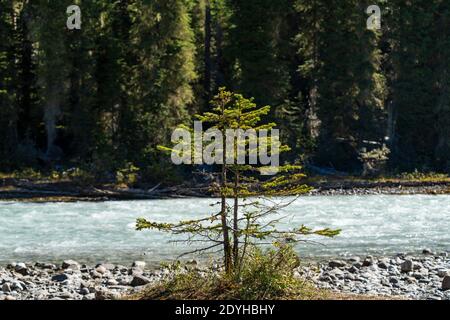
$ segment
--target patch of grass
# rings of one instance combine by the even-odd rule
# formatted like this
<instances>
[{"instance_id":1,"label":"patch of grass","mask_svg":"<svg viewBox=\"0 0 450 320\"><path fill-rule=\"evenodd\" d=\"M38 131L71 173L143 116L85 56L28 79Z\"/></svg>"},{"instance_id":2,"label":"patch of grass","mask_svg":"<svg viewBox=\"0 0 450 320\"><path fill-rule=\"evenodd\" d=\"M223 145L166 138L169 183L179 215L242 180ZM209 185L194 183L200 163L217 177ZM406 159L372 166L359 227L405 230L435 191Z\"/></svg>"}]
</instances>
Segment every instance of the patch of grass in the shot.
<instances>
[{"instance_id":1,"label":"patch of grass","mask_svg":"<svg viewBox=\"0 0 450 320\"><path fill-rule=\"evenodd\" d=\"M295 276L295 270L299 265L299 259L290 246L281 246L277 249L262 251L254 248L246 260L244 266L239 275L235 276L228 276L219 271L214 271L210 268L204 270L183 268L179 265L175 266L171 277L148 287L141 292L128 298L134 300L258 300L358 300L362 299L369 300L391 299L386 297L368 297L335 293L327 290L317 288L310 282Z\"/></svg>"},{"instance_id":2,"label":"patch of grass","mask_svg":"<svg viewBox=\"0 0 450 320\"><path fill-rule=\"evenodd\" d=\"M365 182L378 183L403 183L407 182L418 183L450 183L450 176L445 173L437 173L433 172L425 173L415 171L408 173L403 173L391 175L385 175L373 177L349 176L342 177L336 176L316 176L308 177L305 181L308 183L314 183L318 184L329 183L361 183Z\"/></svg>"},{"instance_id":3,"label":"patch of grass","mask_svg":"<svg viewBox=\"0 0 450 320\"><path fill-rule=\"evenodd\" d=\"M0 172L0 179L6 179L11 178L11 174L10 173Z\"/></svg>"},{"instance_id":4,"label":"patch of grass","mask_svg":"<svg viewBox=\"0 0 450 320\"><path fill-rule=\"evenodd\" d=\"M420 172L416 171L409 173L403 173L398 176L398 179L409 181L429 182L438 181L450 181L450 177L447 174L439 173L432 172L428 173L424 173Z\"/></svg>"},{"instance_id":5,"label":"patch of grass","mask_svg":"<svg viewBox=\"0 0 450 320\"><path fill-rule=\"evenodd\" d=\"M371 179L372 181L377 182L390 182L397 183L406 182L427 183L427 182L431 183L435 182L436 183L450 182L450 177L447 173L425 172L420 172L416 170L412 172L405 172L393 175L389 175L376 177Z\"/></svg>"},{"instance_id":6,"label":"patch of grass","mask_svg":"<svg viewBox=\"0 0 450 320\"><path fill-rule=\"evenodd\" d=\"M188 270L190 271L176 273L170 280L165 280L158 284L149 287L142 292L130 298L138 300L264 300L268 299L281 300L297 300L302 299L307 300L326 299L327 292L316 288L308 282L297 279L281 290L278 288L274 291L270 291L270 287L260 291L255 291L255 289L263 289L257 279L251 280L251 284L248 288L241 282L229 278L222 273L220 274L209 271ZM245 284L249 284L248 278Z\"/></svg>"},{"instance_id":7,"label":"patch of grass","mask_svg":"<svg viewBox=\"0 0 450 320\"><path fill-rule=\"evenodd\" d=\"M42 176L41 172L38 171L31 168L26 168L26 169L14 171L15 172L0 172L0 179L28 179L33 180L42 179L43 176Z\"/></svg>"},{"instance_id":8,"label":"patch of grass","mask_svg":"<svg viewBox=\"0 0 450 320\"><path fill-rule=\"evenodd\" d=\"M9 173L0 173L0 179L5 179L28 180L37 183L41 182L44 183L53 182L51 183L62 182L71 182L82 185L89 184L95 182L95 178L93 174L83 169L79 168L73 168L66 170L61 170L57 171L55 170L43 172L32 168L28 168L19 170Z\"/></svg>"}]
</instances>

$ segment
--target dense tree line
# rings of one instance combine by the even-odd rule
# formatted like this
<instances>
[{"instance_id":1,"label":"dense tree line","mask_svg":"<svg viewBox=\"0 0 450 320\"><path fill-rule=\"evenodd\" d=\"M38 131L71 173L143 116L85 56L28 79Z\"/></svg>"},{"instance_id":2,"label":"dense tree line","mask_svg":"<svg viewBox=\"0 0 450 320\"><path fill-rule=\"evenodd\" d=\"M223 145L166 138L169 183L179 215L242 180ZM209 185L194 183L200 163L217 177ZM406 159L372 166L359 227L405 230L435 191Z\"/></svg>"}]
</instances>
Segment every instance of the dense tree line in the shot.
<instances>
[{"instance_id":1,"label":"dense tree line","mask_svg":"<svg viewBox=\"0 0 450 320\"><path fill-rule=\"evenodd\" d=\"M315 168L330 167L336 170L358 173L376 172L380 168L401 171L419 170L450 171L450 94L449 90L450 42L450 4L444 0L376 1L382 10L382 30L368 30L366 26L368 1L353 0L95 0L0 0L0 161L2 171L25 167L86 166L109 172L132 164L147 170L151 178L159 171L164 174L162 159L156 149L156 145L167 143L173 128L189 119L194 113L207 110L209 99L223 86L252 98L259 104L272 106L271 118L281 125L283 138L295 147L289 155L291 161L301 160ZM81 30L68 30L66 8L73 4L80 6L82 13Z\"/></svg>"}]
</instances>

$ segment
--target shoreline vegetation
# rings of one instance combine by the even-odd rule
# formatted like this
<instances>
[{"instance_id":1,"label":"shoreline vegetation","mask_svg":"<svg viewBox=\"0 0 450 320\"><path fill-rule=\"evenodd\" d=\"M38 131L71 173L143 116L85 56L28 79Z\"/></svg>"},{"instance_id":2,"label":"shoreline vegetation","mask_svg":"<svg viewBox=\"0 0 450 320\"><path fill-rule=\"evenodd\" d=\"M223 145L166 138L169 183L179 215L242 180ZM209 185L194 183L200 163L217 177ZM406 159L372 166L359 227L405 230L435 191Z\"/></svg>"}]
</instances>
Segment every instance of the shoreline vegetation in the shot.
<instances>
[{"instance_id":1,"label":"shoreline vegetation","mask_svg":"<svg viewBox=\"0 0 450 320\"><path fill-rule=\"evenodd\" d=\"M208 183L186 182L178 185L161 183L156 185L143 184L130 187L124 184L95 182L84 183L74 179L48 176L30 177L19 175L0 173L0 201L47 202L107 201L128 200L146 200L184 198L193 198L218 197L208 190ZM314 189L304 196L359 195L403 195L422 194L435 195L450 194L450 177L446 175L434 174L435 175L411 176L381 177L374 178L314 176L304 179L304 183Z\"/></svg>"},{"instance_id":2,"label":"shoreline vegetation","mask_svg":"<svg viewBox=\"0 0 450 320\"><path fill-rule=\"evenodd\" d=\"M252 294L260 294L262 288L254 287L254 292L244 291L238 287L227 287L226 282L220 280L220 270L217 265L210 267L199 264L194 260L182 264L162 265L158 268L151 268L141 261L134 262L129 266L107 263L92 265L85 265L73 260L65 260L59 265L51 263L28 263L14 262L0 267L0 300L29 300L34 299L57 300L150 300L196 299L207 300L226 298L240 299L244 294L248 298L265 299ZM282 268L282 272L287 272L280 277L279 270L263 270L262 274L274 276L271 272L276 272L275 277L261 277L254 283L254 274L249 275L253 283L269 286L269 289L284 288L268 298L281 300L450 300L450 262L449 253L444 252L436 253L426 248L422 254L410 255L402 253L391 256L350 257L343 260L330 259L326 261L314 262L303 261L288 272Z\"/></svg>"}]
</instances>

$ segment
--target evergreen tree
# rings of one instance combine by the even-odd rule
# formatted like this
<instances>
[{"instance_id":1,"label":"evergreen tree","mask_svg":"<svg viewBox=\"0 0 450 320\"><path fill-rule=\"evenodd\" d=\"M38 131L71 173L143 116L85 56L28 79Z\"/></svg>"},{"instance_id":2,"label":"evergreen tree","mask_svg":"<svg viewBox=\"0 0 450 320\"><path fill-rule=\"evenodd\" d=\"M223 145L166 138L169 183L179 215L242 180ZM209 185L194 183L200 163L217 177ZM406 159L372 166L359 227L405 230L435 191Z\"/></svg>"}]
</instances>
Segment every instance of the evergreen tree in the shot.
<instances>
[{"instance_id":1,"label":"evergreen tree","mask_svg":"<svg viewBox=\"0 0 450 320\"><path fill-rule=\"evenodd\" d=\"M14 54L16 58L16 74L14 84L15 89L18 118L17 125L20 144L24 148L23 153L28 153L19 156L21 162L28 158L25 164L32 164L34 163L38 146L45 148L45 144L41 142L44 135L41 131L42 115L39 105L39 97L37 85L37 63L35 57L35 51L33 47L32 26L33 14L34 10L30 1L25 0L21 1L14 1L15 30L14 35Z\"/></svg>"},{"instance_id":2,"label":"evergreen tree","mask_svg":"<svg viewBox=\"0 0 450 320\"><path fill-rule=\"evenodd\" d=\"M191 25L188 2L183 0L158 1L148 3L144 1L134 3L133 27L131 31L133 47L133 55L137 58L131 69L131 85L133 113L135 118L138 134L133 140L128 142L137 148L138 154L151 160L157 145L166 141L177 124L186 120L195 100L193 85L197 78L195 60L196 54L194 34Z\"/></svg>"},{"instance_id":3,"label":"evergreen tree","mask_svg":"<svg viewBox=\"0 0 450 320\"><path fill-rule=\"evenodd\" d=\"M51 1L39 0L32 3L32 8L35 13L33 19L31 30L33 39L37 46L36 58L38 62L37 70L38 76L39 93L41 97L41 103L43 120L46 138L45 153L47 160L56 160L62 158L62 149L56 144L58 136L58 125L61 119L62 113L67 91L67 78L68 72L67 49L65 45L66 21L66 10L68 6L68 1Z\"/></svg>"},{"instance_id":4,"label":"evergreen tree","mask_svg":"<svg viewBox=\"0 0 450 320\"><path fill-rule=\"evenodd\" d=\"M189 1L189 10L191 17L191 28L194 34L195 56L195 64L197 77L197 81L193 85L195 100L194 104L198 108L203 108L210 99L210 94L212 82L211 67L211 39L212 41L211 28L211 5L210 0Z\"/></svg>"},{"instance_id":5,"label":"evergreen tree","mask_svg":"<svg viewBox=\"0 0 450 320\"><path fill-rule=\"evenodd\" d=\"M96 97L98 86L96 82L96 74L97 62L95 54L98 48L97 45L99 36L98 31L101 27L101 21L100 16L102 7L99 5L99 1L80 2L79 4L82 11L82 25L81 30L74 30L68 31L65 44L68 56L67 60L68 95L64 112L65 128L64 140L66 141L65 146L65 152L70 158L74 158L81 162L88 162L92 160L95 155L100 140L102 142L101 109L96 104Z\"/></svg>"},{"instance_id":6,"label":"evergreen tree","mask_svg":"<svg viewBox=\"0 0 450 320\"><path fill-rule=\"evenodd\" d=\"M309 81L309 100L313 112L317 112L320 122L320 134L318 138L317 162L325 166L332 166L337 169L351 171L360 167L358 152L364 145L364 140L373 140L381 142L384 133L378 120L384 107L385 97L385 81L380 69L381 61L381 54L377 46L378 40L378 33L366 29L367 16L364 14L368 5L353 0L337 1L299 1L296 6L303 18L298 38L300 42L300 53L303 61L299 70Z\"/></svg>"},{"instance_id":7,"label":"evergreen tree","mask_svg":"<svg viewBox=\"0 0 450 320\"><path fill-rule=\"evenodd\" d=\"M286 31L286 19L293 8L291 1L287 0L278 1L264 0L229 0L231 11L230 45L228 51L227 59L233 73L230 82L234 88L246 95L255 97L257 102L277 106L286 100L290 85L290 80L288 68L288 63L283 55L283 46L290 43L291 39Z\"/></svg>"},{"instance_id":8,"label":"evergreen tree","mask_svg":"<svg viewBox=\"0 0 450 320\"><path fill-rule=\"evenodd\" d=\"M199 253L220 247L224 257L223 262L226 274L239 279L243 264L251 247L265 241L270 243L291 242L299 242L303 236L314 235L333 237L340 233L340 230L313 230L304 226L293 227L288 230L277 229L274 224L280 219L270 217L293 201L284 203L264 202L265 199L275 196L301 195L311 190L300 182L304 176L296 166L284 165L274 168L280 173L264 179L258 178L257 173L270 172L273 168L260 163L251 163L247 160L243 164L237 161L239 149L244 150L246 160L252 153L260 154L265 152L272 157L277 157L282 152L289 150L288 146L279 144L274 137L264 137L259 135L260 131L273 129L277 124L264 122L262 118L269 114L270 106L258 107L252 100L246 99L242 95L229 92L222 88L211 102L211 110L195 117L202 122L208 123L215 132L212 145L220 147L214 149L214 158L218 160L218 169L215 173L219 182L211 182L211 190L220 196L219 212L204 218L176 223L164 223L147 220L143 218L137 220L137 230L150 229L188 236L187 243L207 243L203 246L189 253ZM190 160L194 163L199 159L203 160L204 152L211 146L203 146L198 155L194 141L179 141L183 146L183 152L175 148L160 147L160 149ZM253 130L255 134L247 138L237 134L230 140L228 130ZM228 203L227 198L233 199L232 205ZM203 141L211 138L202 137ZM275 149L272 144L278 144Z\"/></svg>"},{"instance_id":9,"label":"evergreen tree","mask_svg":"<svg viewBox=\"0 0 450 320\"><path fill-rule=\"evenodd\" d=\"M448 129L449 125L447 113L449 103L448 96L448 84L447 75L449 54L448 39L444 26L448 26L448 6L440 1L416 1L412 3L397 1L392 4L392 10L388 20L391 27L391 38L392 52L390 56L393 66L393 70L390 76L390 85L392 89L393 119L393 134L391 143L394 152L392 158L394 165L402 170L428 170L439 165L444 168L449 159L448 146Z\"/></svg>"},{"instance_id":10,"label":"evergreen tree","mask_svg":"<svg viewBox=\"0 0 450 320\"><path fill-rule=\"evenodd\" d=\"M127 144L127 130L134 131L132 123L128 121L128 117L133 117L129 110L128 88L129 84L131 56L130 39L131 19L127 0L122 0L111 2L99 1L99 26L95 46L95 67L94 78L96 83L95 106L99 119L99 126L96 137L97 143L97 150L95 157L103 167L113 169L116 163L125 162L128 156L132 151L127 149L134 144Z\"/></svg>"},{"instance_id":11,"label":"evergreen tree","mask_svg":"<svg viewBox=\"0 0 450 320\"><path fill-rule=\"evenodd\" d=\"M437 79L438 99L437 107L434 110L437 120L437 137L435 153L436 164L435 167L440 171L450 173L450 77L450 34L449 30L450 26L450 4L444 1L439 3L437 23L434 25L438 34L438 58L439 64L438 69L435 75Z\"/></svg>"},{"instance_id":12,"label":"evergreen tree","mask_svg":"<svg viewBox=\"0 0 450 320\"><path fill-rule=\"evenodd\" d=\"M0 39L3 39L0 43L0 137L2 137L0 144L0 163L4 163L4 159L8 159L15 150L17 143L17 111L15 107L15 94L13 85L14 77L14 48L12 44L14 43L14 14L12 1L0 1Z\"/></svg>"}]
</instances>

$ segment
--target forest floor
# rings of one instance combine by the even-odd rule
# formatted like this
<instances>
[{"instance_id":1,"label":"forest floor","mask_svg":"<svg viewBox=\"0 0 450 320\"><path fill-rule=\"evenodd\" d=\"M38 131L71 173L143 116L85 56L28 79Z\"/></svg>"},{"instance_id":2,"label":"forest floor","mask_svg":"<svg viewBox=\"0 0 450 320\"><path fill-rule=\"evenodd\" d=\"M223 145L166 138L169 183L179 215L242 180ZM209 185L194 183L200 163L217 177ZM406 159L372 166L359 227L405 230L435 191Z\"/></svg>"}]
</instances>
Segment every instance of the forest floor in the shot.
<instances>
[{"instance_id":1,"label":"forest floor","mask_svg":"<svg viewBox=\"0 0 450 320\"><path fill-rule=\"evenodd\" d=\"M115 200L133 200L156 199L200 197L215 197L208 190L208 182L189 182L178 185L169 185L162 183L155 185L143 184L133 187L111 183L80 182L76 180L46 177L17 177L0 173L0 200L40 202L102 201ZM316 176L305 179L304 183L314 188L308 195L310 196L321 195L366 195L389 194L401 195L422 194L450 194L450 177L446 175L435 175L436 176L406 177L380 177L376 178L321 176Z\"/></svg>"}]
</instances>

